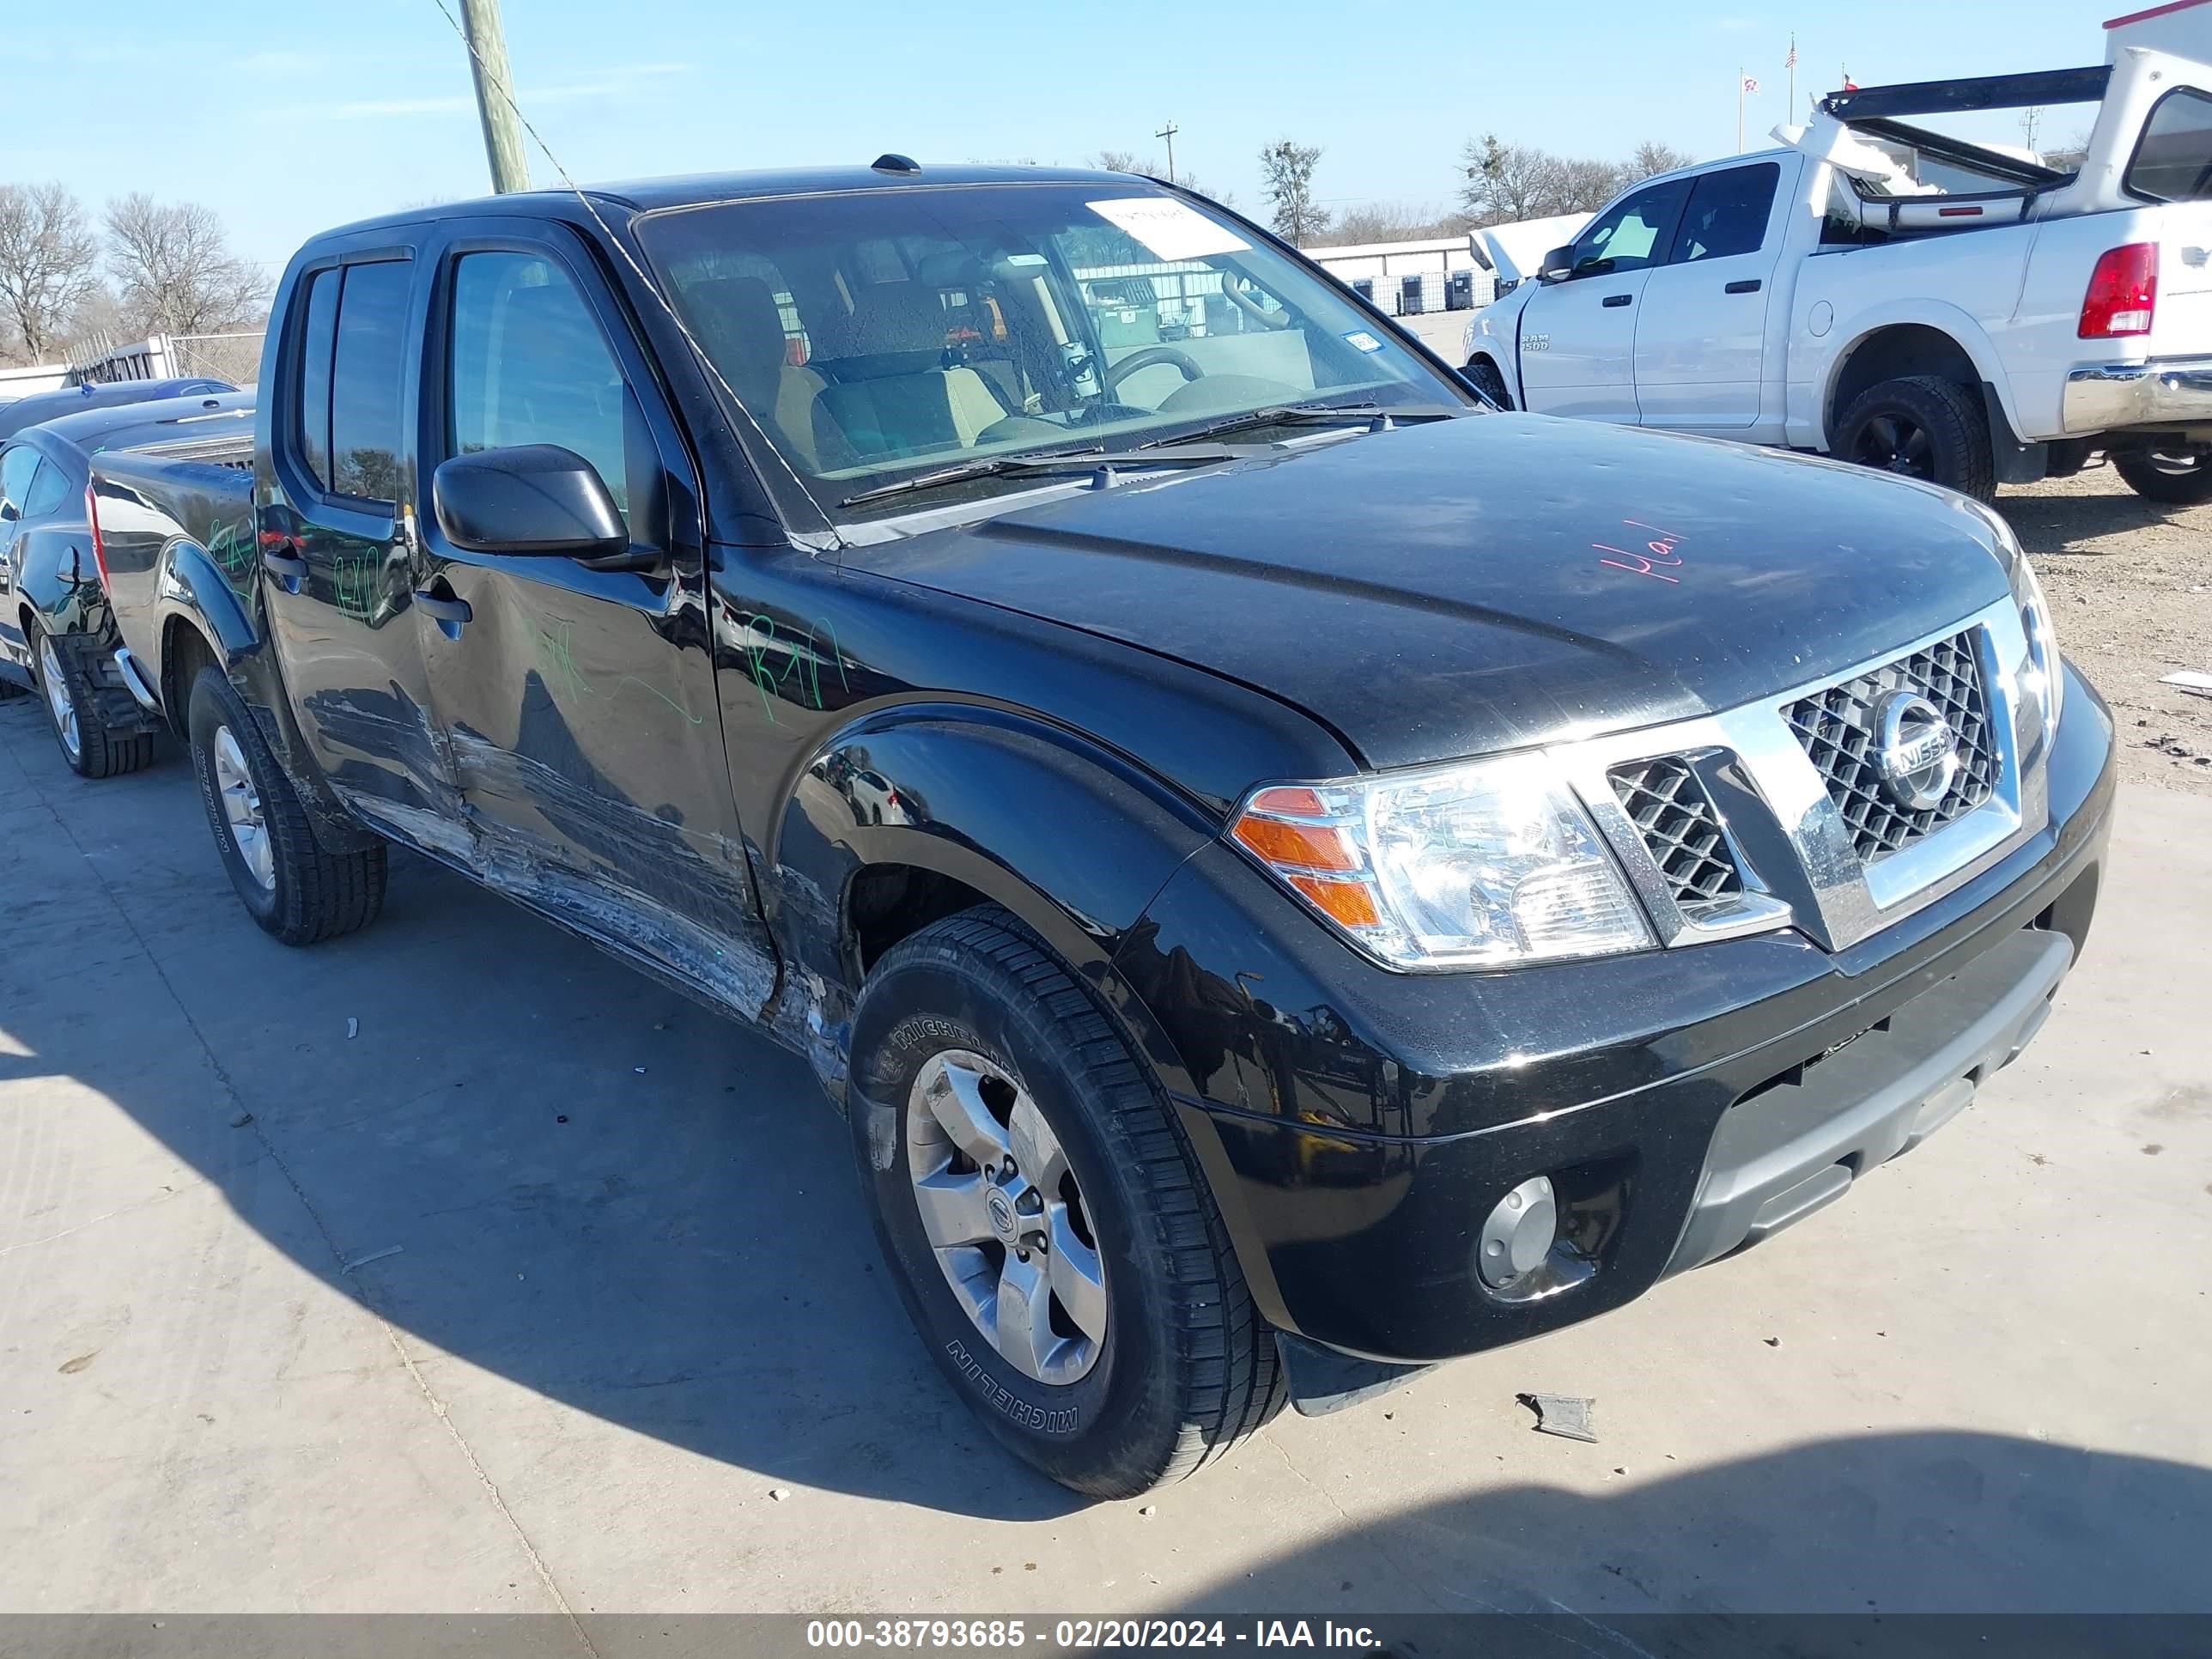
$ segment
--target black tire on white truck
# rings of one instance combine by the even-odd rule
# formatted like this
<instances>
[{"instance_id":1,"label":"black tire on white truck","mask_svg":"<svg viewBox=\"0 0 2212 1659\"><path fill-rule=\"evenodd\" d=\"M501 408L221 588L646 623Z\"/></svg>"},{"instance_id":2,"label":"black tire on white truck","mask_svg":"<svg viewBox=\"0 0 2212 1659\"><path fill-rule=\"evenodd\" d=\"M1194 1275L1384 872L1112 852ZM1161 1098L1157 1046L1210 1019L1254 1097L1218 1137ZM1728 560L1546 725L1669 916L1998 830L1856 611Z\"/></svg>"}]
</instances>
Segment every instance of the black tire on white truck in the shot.
<instances>
[{"instance_id":1,"label":"black tire on white truck","mask_svg":"<svg viewBox=\"0 0 2212 1659\"><path fill-rule=\"evenodd\" d=\"M1932 482L1987 503L1996 498L1996 476L1988 415L1978 392L1956 382L1930 375L1913 375L1881 381L1854 398L1838 421L1831 452L1836 458Z\"/></svg>"},{"instance_id":2,"label":"black tire on white truck","mask_svg":"<svg viewBox=\"0 0 2212 1659\"><path fill-rule=\"evenodd\" d=\"M2114 469L2132 490L2147 500L2175 505L2193 505L2212 501L2212 456L2201 450L2160 453L2149 451L2116 454L2112 458Z\"/></svg>"}]
</instances>

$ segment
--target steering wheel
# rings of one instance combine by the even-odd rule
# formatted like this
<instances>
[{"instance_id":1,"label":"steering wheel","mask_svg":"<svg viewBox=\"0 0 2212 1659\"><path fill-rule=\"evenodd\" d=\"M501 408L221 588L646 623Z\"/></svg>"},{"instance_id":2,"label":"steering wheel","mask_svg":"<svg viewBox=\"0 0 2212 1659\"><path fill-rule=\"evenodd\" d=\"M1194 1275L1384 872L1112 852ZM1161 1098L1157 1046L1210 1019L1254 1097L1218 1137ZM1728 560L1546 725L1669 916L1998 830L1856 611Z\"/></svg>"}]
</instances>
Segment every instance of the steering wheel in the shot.
<instances>
[{"instance_id":1,"label":"steering wheel","mask_svg":"<svg viewBox=\"0 0 2212 1659\"><path fill-rule=\"evenodd\" d=\"M1288 310L1271 311L1260 305L1251 295L1249 284L1240 276L1224 274L1223 290L1227 298L1246 315L1267 329L1280 329L1291 325L1293 319Z\"/></svg>"},{"instance_id":2,"label":"steering wheel","mask_svg":"<svg viewBox=\"0 0 2212 1659\"><path fill-rule=\"evenodd\" d=\"M1104 375L1105 388L1110 392L1131 374L1146 368L1160 364L1170 364L1176 368L1186 383L1199 380L1205 373L1202 368L1187 354L1170 347L1152 346L1141 349L1107 368Z\"/></svg>"}]
</instances>

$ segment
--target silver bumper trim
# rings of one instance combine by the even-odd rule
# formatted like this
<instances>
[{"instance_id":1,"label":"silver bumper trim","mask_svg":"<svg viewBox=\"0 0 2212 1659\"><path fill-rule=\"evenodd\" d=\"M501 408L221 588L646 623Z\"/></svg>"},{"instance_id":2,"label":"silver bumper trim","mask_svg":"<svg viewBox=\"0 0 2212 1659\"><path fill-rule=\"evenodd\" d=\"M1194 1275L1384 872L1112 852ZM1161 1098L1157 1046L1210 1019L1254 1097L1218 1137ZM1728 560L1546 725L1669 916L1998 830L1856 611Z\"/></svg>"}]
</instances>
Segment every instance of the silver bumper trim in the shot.
<instances>
[{"instance_id":1,"label":"silver bumper trim","mask_svg":"<svg viewBox=\"0 0 2212 1659\"><path fill-rule=\"evenodd\" d=\"M2062 405L2062 423L2066 433L2084 434L2136 426L2212 422L2212 356L2092 365L2076 368L2069 374Z\"/></svg>"}]
</instances>

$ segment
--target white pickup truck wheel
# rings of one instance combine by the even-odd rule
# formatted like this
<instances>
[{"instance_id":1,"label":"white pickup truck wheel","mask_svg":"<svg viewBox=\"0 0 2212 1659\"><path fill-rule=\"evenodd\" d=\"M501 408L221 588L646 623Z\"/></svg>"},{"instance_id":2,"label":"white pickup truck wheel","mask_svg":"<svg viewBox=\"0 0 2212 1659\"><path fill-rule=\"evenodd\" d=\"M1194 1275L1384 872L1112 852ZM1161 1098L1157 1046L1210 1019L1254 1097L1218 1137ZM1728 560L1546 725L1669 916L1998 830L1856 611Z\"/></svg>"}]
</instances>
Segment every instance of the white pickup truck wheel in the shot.
<instances>
[{"instance_id":1,"label":"white pickup truck wheel","mask_svg":"<svg viewBox=\"0 0 2212 1659\"><path fill-rule=\"evenodd\" d=\"M2212 458L2201 451L2160 453L2153 452L2114 456L2114 469L2134 492L2148 500L2179 505L2199 504L2212 500Z\"/></svg>"},{"instance_id":2,"label":"white pickup truck wheel","mask_svg":"<svg viewBox=\"0 0 2212 1659\"><path fill-rule=\"evenodd\" d=\"M1838 421L1831 453L1838 459L1939 484L1987 503L1996 497L1996 481L1987 413L1976 395L1954 382L1925 374L1880 382L1854 399Z\"/></svg>"}]
</instances>

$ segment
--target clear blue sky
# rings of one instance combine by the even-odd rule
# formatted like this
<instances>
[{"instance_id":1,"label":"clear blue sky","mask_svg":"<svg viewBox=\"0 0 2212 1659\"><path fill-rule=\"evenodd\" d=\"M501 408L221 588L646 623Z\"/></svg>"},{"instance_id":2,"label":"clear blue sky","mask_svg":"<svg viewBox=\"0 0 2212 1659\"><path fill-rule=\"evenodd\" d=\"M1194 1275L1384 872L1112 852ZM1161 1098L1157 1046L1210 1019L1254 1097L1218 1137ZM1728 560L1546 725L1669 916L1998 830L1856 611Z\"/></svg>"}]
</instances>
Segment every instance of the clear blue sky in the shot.
<instances>
[{"instance_id":1,"label":"clear blue sky","mask_svg":"<svg viewBox=\"0 0 2212 1659\"><path fill-rule=\"evenodd\" d=\"M1081 162L1102 148L1158 153L1152 131L1174 118L1178 165L1256 210L1256 151L1280 135L1325 147L1316 184L1324 201L1450 204L1462 142L1481 131L1565 152L1614 156L1651 137L1705 158L1735 148L1738 65L1762 82L1746 122L1752 143L1788 115L1784 55L1796 29L1799 95L1832 88L1844 65L1861 84L2057 68L2102 59L2101 20L2130 8L2117 0L1891 0L1769 8L1744 0L1401 5L1381 0L1121 0L1117 3L832 0L760 7L687 0L503 0L507 31L523 110L580 181L741 167L867 160L888 148L930 159ZM7 8L8 137L0 149L0 182L60 179L93 205L130 189L206 203L225 215L240 251L276 267L312 230L401 205L483 193L489 185L462 46L433 0L106 0L96 6L23 2ZM2069 115L2059 112L2043 142L2063 138ZM537 181L556 179L533 150Z\"/></svg>"}]
</instances>

